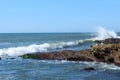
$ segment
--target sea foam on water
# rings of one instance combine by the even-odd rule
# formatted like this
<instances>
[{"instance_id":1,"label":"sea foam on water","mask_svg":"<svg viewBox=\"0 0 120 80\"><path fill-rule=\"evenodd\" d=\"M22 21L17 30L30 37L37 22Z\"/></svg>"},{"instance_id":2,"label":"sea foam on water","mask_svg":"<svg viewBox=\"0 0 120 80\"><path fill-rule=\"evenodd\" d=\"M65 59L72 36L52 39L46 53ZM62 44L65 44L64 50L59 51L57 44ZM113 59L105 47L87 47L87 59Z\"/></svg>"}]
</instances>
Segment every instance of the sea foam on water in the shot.
<instances>
[{"instance_id":1,"label":"sea foam on water","mask_svg":"<svg viewBox=\"0 0 120 80\"><path fill-rule=\"evenodd\" d=\"M57 49L61 49L66 48L73 47L77 45L79 45L79 43L77 42L60 42L56 43L49 43L37 44L33 44L26 46L13 47L0 49L0 57L2 57L13 56L11 57L23 55L28 53L41 52L46 52L53 51Z\"/></svg>"}]
</instances>

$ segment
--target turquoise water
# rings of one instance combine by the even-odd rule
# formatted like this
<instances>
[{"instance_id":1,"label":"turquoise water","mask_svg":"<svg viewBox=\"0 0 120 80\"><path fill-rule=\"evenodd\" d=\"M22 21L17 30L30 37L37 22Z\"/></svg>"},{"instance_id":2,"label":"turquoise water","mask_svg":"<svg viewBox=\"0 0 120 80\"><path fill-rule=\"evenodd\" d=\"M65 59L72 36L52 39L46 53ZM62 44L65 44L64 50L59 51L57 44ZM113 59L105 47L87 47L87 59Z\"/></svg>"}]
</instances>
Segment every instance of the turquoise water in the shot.
<instances>
[{"instance_id":1,"label":"turquoise water","mask_svg":"<svg viewBox=\"0 0 120 80\"><path fill-rule=\"evenodd\" d=\"M79 50L83 49L90 48L90 45L94 44L93 41L93 39L97 37L96 33L15 33L8 33L6 34L0 34L0 57L2 58L0 61L0 80L119 80L120 78L120 67L118 67L112 64L99 63L93 62L78 62L60 61L52 60L54 61L46 60L42 60L24 59L20 58L17 56L33 52L46 52L60 50L67 50L65 49L72 50ZM84 71L83 69L87 67L93 67L97 70L93 71ZM11 59L11 58L15 58L16 59Z\"/></svg>"}]
</instances>

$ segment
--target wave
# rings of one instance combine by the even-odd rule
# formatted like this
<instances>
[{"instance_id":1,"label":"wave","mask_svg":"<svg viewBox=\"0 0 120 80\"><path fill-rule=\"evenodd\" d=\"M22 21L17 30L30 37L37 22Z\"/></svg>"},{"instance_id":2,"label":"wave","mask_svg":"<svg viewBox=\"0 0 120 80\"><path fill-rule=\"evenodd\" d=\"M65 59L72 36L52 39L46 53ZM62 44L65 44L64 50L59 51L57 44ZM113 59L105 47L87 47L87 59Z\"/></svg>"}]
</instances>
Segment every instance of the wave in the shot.
<instances>
[{"instance_id":1,"label":"wave","mask_svg":"<svg viewBox=\"0 0 120 80\"><path fill-rule=\"evenodd\" d=\"M97 37L93 38L90 39L94 41L97 40L104 40L108 38L120 38L120 36L118 36L116 32L112 30L108 30L102 27L98 27L97 32Z\"/></svg>"},{"instance_id":2,"label":"wave","mask_svg":"<svg viewBox=\"0 0 120 80\"><path fill-rule=\"evenodd\" d=\"M42 63L40 62L44 63L51 64L64 64L68 63L66 64L71 63L69 64L73 63L71 64L78 63L83 64L82 67L80 65L79 70L81 68L82 69L86 67L92 67L98 70L100 69L101 71L101 69L104 70L120 70L120 67L113 64L109 64L101 62L94 62L80 61L75 62L77 61L72 61L60 60L62 61L58 60L39 60L38 62Z\"/></svg>"},{"instance_id":3,"label":"wave","mask_svg":"<svg viewBox=\"0 0 120 80\"><path fill-rule=\"evenodd\" d=\"M13 57L18 56L29 53L40 52L48 52L58 50L69 48L79 47L79 46L92 43L94 40L103 40L107 38L120 38L114 31L107 30L104 28L100 27L98 28L98 32L96 36L96 37L88 39L80 40L72 41L68 42L64 42L50 43L37 44L33 44L26 46L13 47L0 49L0 57L4 58L9 57ZM91 34L91 36L93 35L95 34Z\"/></svg>"},{"instance_id":4,"label":"wave","mask_svg":"<svg viewBox=\"0 0 120 80\"><path fill-rule=\"evenodd\" d=\"M0 57L4 58L9 57L14 57L22 55L29 53L40 52L46 52L58 50L67 48L76 47L77 47L83 44L91 42L87 40L79 40L77 41L69 42L65 42L51 43L36 44L29 45L27 46L13 47L0 49Z\"/></svg>"},{"instance_id":5,"label":"wave","mask_svg":"<svg viewBox=\"0 0 120 80\"><path fill-rule=\"evenodd\" d=\"M109 64L101 62L88 62L84 61L86 62L82 61L84 62L80 62L78 63L86 64L88 66L93 67L97 69L110 70L108 69L117 70L119 69L120 71L120 67L113 64Z\"/></svg>"}]
</instances>

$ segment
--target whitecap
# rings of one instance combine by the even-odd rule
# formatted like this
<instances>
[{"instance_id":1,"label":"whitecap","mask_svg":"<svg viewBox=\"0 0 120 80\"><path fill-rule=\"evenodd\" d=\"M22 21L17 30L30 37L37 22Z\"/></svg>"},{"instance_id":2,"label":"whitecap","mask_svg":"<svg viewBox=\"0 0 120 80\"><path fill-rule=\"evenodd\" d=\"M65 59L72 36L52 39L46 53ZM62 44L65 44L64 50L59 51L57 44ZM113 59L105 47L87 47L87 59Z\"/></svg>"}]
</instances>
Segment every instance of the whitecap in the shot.
<instances>
[{"instance_id":1,"label":"whitecap","mask_svg":"<svg viewBox=\"0 0 120 80\"><path fill-rule=\"evenodd\" d=\"M97 32L97 37L89 39L90 40L94 40L92 41L99 40L104 40L108 38L120 38L120 36L118 36L116 32L112 30L108 30L102 27L98 27Z\"/></svg>"}]
</instances>

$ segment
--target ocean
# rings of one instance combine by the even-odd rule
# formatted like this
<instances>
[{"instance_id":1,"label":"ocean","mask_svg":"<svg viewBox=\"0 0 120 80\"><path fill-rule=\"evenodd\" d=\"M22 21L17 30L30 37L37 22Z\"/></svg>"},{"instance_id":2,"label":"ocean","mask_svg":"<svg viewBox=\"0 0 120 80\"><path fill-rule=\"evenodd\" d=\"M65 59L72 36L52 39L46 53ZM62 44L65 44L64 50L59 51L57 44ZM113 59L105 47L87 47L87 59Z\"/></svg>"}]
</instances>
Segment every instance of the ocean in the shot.
<instances>
[{"instance_id":1,"label":"ocean","mask_svg":"<svg viewBox=\"0 0 120 80\"><path fill-rule=\"evenodd\" d=\"M119 38L120 34L113 31L107 30L106 30L103 28L99 28L98 32L96 33L91 32L71 33L0 33L0 59L1 57L0 64L0 80L120 80L120 67L113 65L115 64L111 64L92 62L73 61L69 61L61 60L62 61L54 60L40 60L28 59L24 59L20 57L19 56L24 54L38 52L50 52L66 50L76 50L89 49L91 45L95 45L94 40L104 40L104 39L113 37L114 38ZM88 67L92 67L96 69L95 71L86 71L82 69L86 68Z\"/></svg>"}]
</instances>

